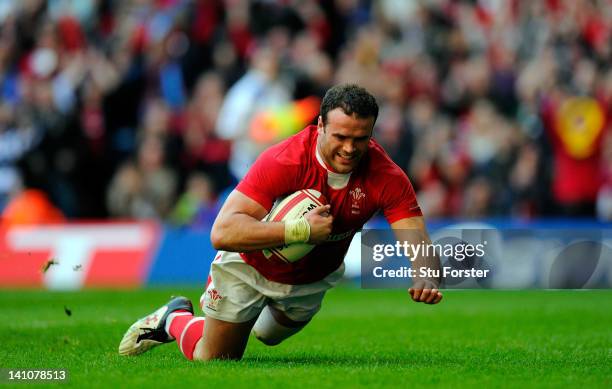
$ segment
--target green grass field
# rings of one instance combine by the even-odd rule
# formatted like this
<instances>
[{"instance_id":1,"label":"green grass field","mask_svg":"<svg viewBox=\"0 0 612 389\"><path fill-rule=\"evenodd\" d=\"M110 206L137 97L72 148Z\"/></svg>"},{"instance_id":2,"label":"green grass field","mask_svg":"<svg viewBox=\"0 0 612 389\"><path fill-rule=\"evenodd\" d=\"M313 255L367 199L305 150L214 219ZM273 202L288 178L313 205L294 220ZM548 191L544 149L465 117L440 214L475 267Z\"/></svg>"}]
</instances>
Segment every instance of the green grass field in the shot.
<instances>
[{"instance_id":1,"label":"green grass field","mask_svg":"<svg viewBox=\"0 0 612 389\"><path fill-rule=\"evenodd\" d=\"M0 368L68 368L70 373L69 386L124 387L197 386L210 388L233 387L401 387L430 385L437 386L555 387L568 385L590 387L612 387L612 291L447 291L443 302L436 307L412 303L403 291L371 291L342 287L329 292L320 313L302 332L277 347L268 347L251 338L243 360L239 362L194 363L185 360L174 344L165 345L138 357L120 357L115 350L123 333L132 322L165 302L171 294L183 293L197 302L200 291L193 289L174 289L135 291L92 291L68 293L36 291L0 292L1 317L0 326ZM65 314L64 305L72 311L71 317Z\"/></svg>"}]
</instances>

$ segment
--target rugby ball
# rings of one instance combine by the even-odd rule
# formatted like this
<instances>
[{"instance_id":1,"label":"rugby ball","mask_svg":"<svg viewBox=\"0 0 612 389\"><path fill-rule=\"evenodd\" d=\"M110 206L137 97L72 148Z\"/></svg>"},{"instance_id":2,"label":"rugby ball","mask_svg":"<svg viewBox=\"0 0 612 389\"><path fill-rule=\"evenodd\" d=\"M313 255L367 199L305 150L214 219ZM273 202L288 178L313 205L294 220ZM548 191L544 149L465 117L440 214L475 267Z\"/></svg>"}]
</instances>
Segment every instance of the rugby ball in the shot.
<instances>
[{"instance_id":1,"label":"rugby ball","mask_svg":"<svg viewBox=\"0 0 612 389\"><path fill-rule=\"evenodd\" d=\"M313 189L302 189L284 198L275 205L264 220L268 221L277 222L302 218L306 213L319 206L327 205L326 197L318 191ZM313 249L315 245L304 243L294 243L273 248L261 250L267 259L272 259L275 257L279 260L289 263L297 261L306 255Z\"/></svg>"}]
</instances>

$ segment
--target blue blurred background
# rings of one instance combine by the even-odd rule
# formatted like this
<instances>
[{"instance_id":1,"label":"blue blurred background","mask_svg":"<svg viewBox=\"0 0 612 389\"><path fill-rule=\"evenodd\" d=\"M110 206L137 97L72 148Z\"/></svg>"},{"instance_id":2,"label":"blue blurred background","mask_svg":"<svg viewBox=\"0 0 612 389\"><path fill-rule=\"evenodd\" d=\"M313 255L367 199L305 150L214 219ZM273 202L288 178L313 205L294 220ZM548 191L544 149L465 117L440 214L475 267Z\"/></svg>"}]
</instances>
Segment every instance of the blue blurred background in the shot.
<instances>
[{"instance_id":1,"label":"blue blurred background","mask_svg":"<svg viewBox=\"0 0 612 389\"><path fill-rule=\"evenodd\" d=\"M612 220L612 3L605 0L432 0L414 1L392 0L125 0L5 0L0 2L0 207L3 227L79 221L153 220L171 229L205 236L223 200L262 150L316 120L319 99L332 84L357 82L375 94L382 109L373 135L411 179L427 220L495 220L504 224L555 219L570 227L579 219L601 224Z\"/></svg>"}]
</instances>

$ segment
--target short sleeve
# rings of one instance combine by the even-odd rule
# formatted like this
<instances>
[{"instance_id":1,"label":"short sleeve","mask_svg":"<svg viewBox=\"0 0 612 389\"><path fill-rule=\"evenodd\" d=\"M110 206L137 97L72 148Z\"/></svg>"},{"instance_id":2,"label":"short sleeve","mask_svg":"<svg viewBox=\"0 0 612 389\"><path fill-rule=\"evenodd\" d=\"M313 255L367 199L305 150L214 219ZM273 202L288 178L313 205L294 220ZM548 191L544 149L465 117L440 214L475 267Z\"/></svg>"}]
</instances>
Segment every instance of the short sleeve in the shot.
<instances>
[{"instance_id":1,"label":"short sleeve","mask_svg":"<svg viewBox=\"0 0 612 389\"><path fill-rule=\"evenodd\" d=\"M389 224L405 218L409 218L423 215L418 204L414 190L410 181L404 172L397 166L391 175L387 177L384 189L381 194L381 207L385 217Z\"/></svg>"},{"instance_id":2,"label":"short sleeve","mask_svg":"<svg viewBox=\"0 0 612 389\"><path fill-rule=\"evenodd\" d=\"M278 161L276 149L272 148L261 154L249 170L241 182L237 185L236 189L261 205L268 211L271 209L274 202L278 197L293 191L295 180L298 174L298 166L282 163Z\"/></svg>"}]
</instances>

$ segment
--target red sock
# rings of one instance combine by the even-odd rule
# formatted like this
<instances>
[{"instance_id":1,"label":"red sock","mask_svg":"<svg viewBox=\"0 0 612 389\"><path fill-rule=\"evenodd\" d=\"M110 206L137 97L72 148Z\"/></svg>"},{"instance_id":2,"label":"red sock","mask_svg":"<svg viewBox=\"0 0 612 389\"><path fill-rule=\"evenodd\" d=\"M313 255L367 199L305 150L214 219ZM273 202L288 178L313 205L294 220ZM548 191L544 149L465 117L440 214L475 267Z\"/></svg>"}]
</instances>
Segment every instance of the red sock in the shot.
<instances>
[{"instance_id":1,"label":"red sock","mask_svg":"<svg viewBox=\"0 0 612 389\"><path fill-rule=\"evenodd\" d=\"M181 315L175 316L170 323L169 332L176 340L180 350L184 354L187 359L192 360L196 344L202 337L204 325L204 317L195 317L187 311L182 310L178 310L173 313L181 313Z\"/></svg>"}]
</instances>

